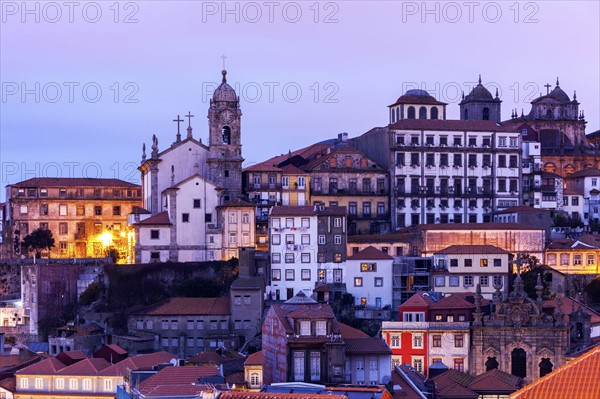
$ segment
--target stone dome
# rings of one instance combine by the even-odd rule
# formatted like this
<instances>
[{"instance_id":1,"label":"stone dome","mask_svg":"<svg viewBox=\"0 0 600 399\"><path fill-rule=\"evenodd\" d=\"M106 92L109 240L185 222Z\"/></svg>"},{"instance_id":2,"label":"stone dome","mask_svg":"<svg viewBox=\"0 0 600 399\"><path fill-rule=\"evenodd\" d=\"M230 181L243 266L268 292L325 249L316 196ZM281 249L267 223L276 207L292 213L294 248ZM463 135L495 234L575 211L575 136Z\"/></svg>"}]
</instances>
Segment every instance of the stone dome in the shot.
<instances>
[{"instance_id":1,"label":"stone dome","mask_svg":"<svg viewBox=\"0 0 600 399\"><path fill-rule=\"evenodd\" d=\"M465 101L493 101L494 98L488 89L487 89L480 83L465 97Z\"/></svg>"},{"instance_id":2,"label":"stone dome","mask_svg":"<svg viewBox=\"0 0 600 399\"><path fill-rule=\"evenodd\" d=\"M568 95L557 85L549 94L549 96L554 98L562 102L569 102L571 101Z\"/></svg>"},{"instance_id":3,"label":"stone dome","mask_svg":"<svg viewBox=\"0 0 600 399\"><path fill-rule=\"evenodd\" d=\"M227 71L223 69L222 73L223 77L222 82L218 87L213 94L213 101L224 101L233 102L237 101L237 96L234 89L227 83L226 77Z\"/></svg>"},{"instance_id":4,"label":"stone dome","mask_svg":"<svg viewBox=\"0 0 600 399\"><path fill-rule=\"evenodd\" d=\"M404 96L408 96L427 97L431 97L431 96L427 91L419 89L410 89L412 90L408 90L404 95Z\"/></svg>"}]
</instances>

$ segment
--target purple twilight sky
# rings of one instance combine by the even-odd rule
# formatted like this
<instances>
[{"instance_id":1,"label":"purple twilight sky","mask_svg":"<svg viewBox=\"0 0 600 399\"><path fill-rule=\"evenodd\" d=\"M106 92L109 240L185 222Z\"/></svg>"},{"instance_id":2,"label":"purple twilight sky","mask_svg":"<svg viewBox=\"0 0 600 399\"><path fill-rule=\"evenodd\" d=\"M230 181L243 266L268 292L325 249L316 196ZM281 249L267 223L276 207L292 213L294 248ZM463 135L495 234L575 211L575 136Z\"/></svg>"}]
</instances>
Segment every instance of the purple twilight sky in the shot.
<instances>
[{"instance_id":1,"label":"purple twilight sky","mask_svg":"<svg viewBox=\"0 0 600 399\"><path fill-rule=\"evenodd\" d=\"M347 132L352 137L388 122L387 106L409 88L421 88L448 104L448 119L457 119L460 93L472 89L479 75L493 94L497 86L502 100L502 118L509 119L513 108L529 112L529 102L560 78L560 85L571 98L575 89L588 123L587 133L600 129L600 3L596 1L464 1L453 2L419 1L246 2L196 1L85 1L27 2L2 0L0 34L0 155L2 186L36 176L63 176L116 177L138 183L142 142L150 143L151 134L157 134L161 151L176 138L176 116L192 111L194 135L206 142L208 98L220 80L224 53L228 80L241 97L243 154L246 165Z\"/></svg>"}]
</instances>

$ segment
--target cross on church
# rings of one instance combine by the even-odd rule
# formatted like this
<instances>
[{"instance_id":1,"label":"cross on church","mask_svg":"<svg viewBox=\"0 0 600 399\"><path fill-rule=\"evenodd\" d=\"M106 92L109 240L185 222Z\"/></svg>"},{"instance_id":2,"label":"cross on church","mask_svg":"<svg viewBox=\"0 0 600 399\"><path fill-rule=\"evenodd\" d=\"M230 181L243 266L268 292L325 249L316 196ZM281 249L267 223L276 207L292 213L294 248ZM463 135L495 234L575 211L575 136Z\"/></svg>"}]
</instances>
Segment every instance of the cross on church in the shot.
<instances>
[{"instance_id":1,"label":"cross on church","mask_svg":"<svg viewBox=\"0 0 600 399\"><path fill-rule=\"evenodd\" d=\"M227 57L224 53L221 57L223 61L223 70L225 70L225 62Z\"/></svg>"},{"instance_id":2,"label":"cross on church","mask_svg":"<svg viewBox=\"0 0 600 399\"><path fill-rule=\"evenodd\" d=\"M550 84L547 84L543 86L547 88L547 94L549 94L549 90L551 86Z\"/></svg>"},{"instance_id":3,"label":"cross on church","mask_svg":"<svg viewBox=\"0 0 600 399\"><path fill-rule=\"evenodd\" d=\"M191 118L195 116L191 114L191 111L189 111L187 115L184 116L188 118L188 128L192 127L191 126Z\"/></svg>"},{"instance_id":4,"label":"cross on church","mask_svg":"<svg viewBox=\"0 0 600 399\"><path fill-rule=\"evenodd\" d=\"M178 114L177 119L173 120L173 122L177 122L177 134L180 135L180 122L184 122L184 120L180 119L180 114L179 116Z\"/></svg>"}]
</instances>

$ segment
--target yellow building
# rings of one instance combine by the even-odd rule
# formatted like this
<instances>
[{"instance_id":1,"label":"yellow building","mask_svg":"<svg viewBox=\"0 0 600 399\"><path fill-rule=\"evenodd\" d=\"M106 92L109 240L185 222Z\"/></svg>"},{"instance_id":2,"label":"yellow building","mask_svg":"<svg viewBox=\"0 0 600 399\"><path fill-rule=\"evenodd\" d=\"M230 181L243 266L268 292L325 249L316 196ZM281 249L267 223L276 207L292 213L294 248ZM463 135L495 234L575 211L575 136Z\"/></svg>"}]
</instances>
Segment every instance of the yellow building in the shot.
<instances>
[{"instance_id":1,"label":"yellow building","mask_svg":"<svg viewBox=\"0 0 600 399\"><path fill-rule=\"evenodd\" d=\"M217 259L228 260L234 257L239 258L239 247L255 247L255 205L244 201L240 199L234 199L228 203L217 207L218 214L219 226L222 230L220 253ZM209 249L217 243L208 243Z\"/></svg>"},{"instance_id":2,"label":"yellow building","mask_svg":"<svg viewBox=\"0 0 600 399\"><path fill-rule=\"evenodd\" d=\"M141 205L141 186L116 179L74 178L33 178L7 186L7 216L8 228L6 244L9 256L16 257L27 254L20 244L27 235L39 228L51 230L56 245L50 251L42 254L53 258L84 257L107 257L109 247L118 249L121 259L126 259L128 254L127 215Z\"/></svg>"},{"instance_id":3,"label":"yellow building","mask_svg":"<svg viewBox=\"0 0 600 399\"><path fill-rule=\"evenodd\" d=\"M587 234L581 236L577 241L568 238L560 239L554 239L547 247L545 251L546 264L550 267L565 274L600 274L600 268L599 264L600 254L600 236Z\"/></svg>"}]
</instances>

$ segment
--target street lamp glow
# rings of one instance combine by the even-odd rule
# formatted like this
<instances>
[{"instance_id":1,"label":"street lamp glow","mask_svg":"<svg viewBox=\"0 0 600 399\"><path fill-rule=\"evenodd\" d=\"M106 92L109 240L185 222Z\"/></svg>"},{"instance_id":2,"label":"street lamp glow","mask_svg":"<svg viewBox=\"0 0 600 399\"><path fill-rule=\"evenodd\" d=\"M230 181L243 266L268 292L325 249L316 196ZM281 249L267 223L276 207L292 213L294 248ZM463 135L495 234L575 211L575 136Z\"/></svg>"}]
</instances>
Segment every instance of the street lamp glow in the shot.
<instances>
[{"instance_id":1,"label":"street lamp glow","mask_svg":"<svg viewBox=\"0 0 600 399\"><path fill-rule=\"evenodd\" d=\"M100 241L104 244L103 245L107 247L110 246L110 245L112 241L112 234L108 232L103 232L99 237Z\"/></svg>"}]
</instances>

